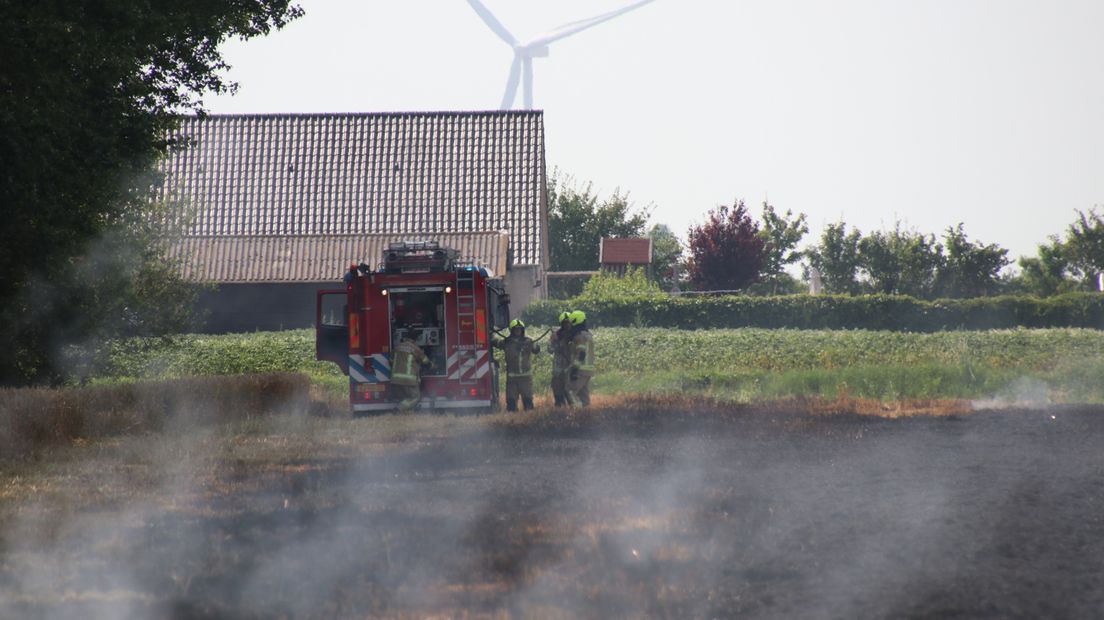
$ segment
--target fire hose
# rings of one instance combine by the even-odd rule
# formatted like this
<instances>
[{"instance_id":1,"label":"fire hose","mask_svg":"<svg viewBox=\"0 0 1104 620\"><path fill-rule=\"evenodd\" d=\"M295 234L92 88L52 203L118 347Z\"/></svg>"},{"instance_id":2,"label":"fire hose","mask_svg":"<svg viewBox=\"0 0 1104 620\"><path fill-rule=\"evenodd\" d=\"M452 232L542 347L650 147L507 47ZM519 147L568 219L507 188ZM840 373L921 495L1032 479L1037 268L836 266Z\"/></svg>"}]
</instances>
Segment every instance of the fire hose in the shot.
<instances>
[{"instance_id":1,"label":"fire hose","mask_svg":"<svg viewBox=\"0 0 1104 620\"><path fill-rule=\"evenodd\" d=\"M548 328L547 330L538 337L532 340L534 344L538 342L548 335L552 330L552 328ZM510 336L504 335L501 331L496 329L491 331L498 336L505 339Z\"/></svg>"}]
</instances>

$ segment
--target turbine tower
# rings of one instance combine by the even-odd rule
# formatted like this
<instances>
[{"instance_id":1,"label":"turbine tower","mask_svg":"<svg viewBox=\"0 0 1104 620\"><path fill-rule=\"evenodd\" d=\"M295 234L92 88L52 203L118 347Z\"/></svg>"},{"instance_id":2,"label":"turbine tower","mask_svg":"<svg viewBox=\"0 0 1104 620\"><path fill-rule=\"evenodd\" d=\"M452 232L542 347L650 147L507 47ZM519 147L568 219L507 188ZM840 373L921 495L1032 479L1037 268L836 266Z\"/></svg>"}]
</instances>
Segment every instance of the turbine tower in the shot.
<instances>
[{"instance_id":1,"label":"turbine tower","mask_svg":"<svg viewBox=\"0 0 1104 620\"><path fill-rule=\"evenodd\" d=\"M510 109L516 97L519 79L524 79L523 102L526 109L532 109L532 93L533 83L532 60L537 57L547 57L549 52L548 46L553 42L594 26L649 3L654 0L639 0L622 8L587 19L567 23L527 41L518 41L479 0L467 0L470 5L493 32L513 49L514 55L500 109Z\"/></svg>"}]
</instances>

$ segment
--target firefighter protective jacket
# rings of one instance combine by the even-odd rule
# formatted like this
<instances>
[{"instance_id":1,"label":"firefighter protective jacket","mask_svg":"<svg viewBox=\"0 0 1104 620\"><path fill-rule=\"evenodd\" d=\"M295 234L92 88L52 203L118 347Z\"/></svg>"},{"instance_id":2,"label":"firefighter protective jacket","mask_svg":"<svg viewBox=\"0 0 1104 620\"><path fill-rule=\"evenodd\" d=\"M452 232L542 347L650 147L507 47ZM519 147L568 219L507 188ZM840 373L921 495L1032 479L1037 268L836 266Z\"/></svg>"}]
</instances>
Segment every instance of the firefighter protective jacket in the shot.
<instances>
[{"instance_id":1,"label":"firefighter protective jacket","mask_svg":"<svg viewBox=\"0 0 1104 620\"><path fill-rule=\"evenodd\" d=\"M572 345L571 338L572 334L570 329L562 328L553 333L550 339L553 357L553 362L552 366L553 374L559 374L567 372L571 366L571 351Z\"/></svg>"},{"instance_id":2,"label":"firefighter protective jacket","mask_svg":"<svg viewBox=\"0 0 1104 620\"><path fill-rule=\"evenodd\" d=\"M520 377L532 375L532 355L539 352L540 348L532 339L524 336L516 338L512 335L505 339L493 341L494 346L503 350L505 358L507 377Z\"/></svg>"},{"instance_id":3,"label":"firefighter protective jacket","mask_svg":"<svg viewBox=\"0 0 1104 620\"><path fill-rule=\"evenodd\" d=\"M594 344L592 335L589 330L584 328L576 331L570 343L570 350L571 368L577 371L579 375L589 376L594 374L595 370Z\"/></svg>"},{"instance_id":4,"label":"firefighter protective jacket","mask_svg":"<svg viewBox=\"0 0 1104 620\"><path fill-rule=\"evenodd\" d=\"M397 385L418 385L420 380L421 368L428 358L419 346L413 341L409 339L403 339L394 351L394 357L392 365L391 382Z\"/></svg>"}]
</instances>

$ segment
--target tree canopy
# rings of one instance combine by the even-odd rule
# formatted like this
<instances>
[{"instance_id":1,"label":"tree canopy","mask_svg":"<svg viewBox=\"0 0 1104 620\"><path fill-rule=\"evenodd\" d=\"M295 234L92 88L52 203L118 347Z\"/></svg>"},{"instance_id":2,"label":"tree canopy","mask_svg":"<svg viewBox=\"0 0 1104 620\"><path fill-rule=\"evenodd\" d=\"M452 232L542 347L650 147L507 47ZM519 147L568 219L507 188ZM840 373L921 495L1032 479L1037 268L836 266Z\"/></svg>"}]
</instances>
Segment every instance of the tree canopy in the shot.
<instances>
[{"instance_id":1,"label":"tree canopy","mask_svg":"<svg viewBox=\"0 0 1104 620\"><path fill-rule=\"evenodd\" d=\"M752 220L743 201L736 201L732 207L722 205L708 212L705 223L690 228L688 238L690 256L688 261L689 279L698 290L741 290L758 281L766 259L767 249L758 224Z\"/></svg>"},{"instance_id":2,"label":"tree canopy","mask_svg":"<svg viewBox=\"0 0 1104 620\"><path fill-rule=\"evenodd\" d=\"M892 230L875 232L865 235L856 229L849 231L843 221L826 227L818 244L807 250L808 266L818 269L827 292L848 294L875 293L907 295L924 299L943 297L955 298L993 295L1002 292L1001 270L1010 263L1006 250L994 244L985 244L969 240L961 223L946 230L941 243L935 236L905 229L898 222Z\"/></svg>"},{"instance_id":3,"label":"tree canopy","mask_svg":"<svg viewBox=\"0 0 1104 620\"><path fill-rule=\"evenodd\" d=\"M579 188L570 177L561 178L554 173L548 184L548 218L551 271L569 271L596 270L599 266L599 249L602 238L615 237L642 237L649 217L648 209L637 210L628 199L628 195L615 192L609 197L603 200L594 192L592 183L587 183Z\"/></svg>"},{"instance_id":4,"label":"tree canopy","mask_svg":"<svg viewBox=\"0 0 1104 620\"><path fill-rule=\"evenodd\" d=\"M935 240L934 235L926 235L912 231L902 230L899 222L894 229L889 231L876 231L862 238L859 243L859 264L866 276L872 292L888 294L900 294L923 298L930 297L934 290L936 271L939 265L942 248Z\"/></svg>"},{"instance_id":5,"label":"tree canopy","mask_svg":"<svg viewBox=\"0 0 1104 620\"><path fill-rule=\"evenodd\" d=\"M808 232L807 217L803 212L795 216L790 209L780 216L768 202L762 204L762 224L760 235L765 244L765 253L763 267L763 277L771 286L771 293L777 293L781 282L786 276L785 267L801 259L804 254L796 249L800 242Z\"/></svg>"},{"instance_id":6,"label":"tree canopy","mask_svg":"<svg viewBox=\"0 0 1104 620\"><path fill-rule=\"evenodd\" d=\"M862 237L860 230L847 231L847 226L843 221L827 225L821 236L820 244L807 251L809 266L818 270L825 288L829 293L856 294L861 290L858 280L859 260L859 243Z\"/></svg>"},{"instance_id":7,"label":"tree canopy","mask_svg":"<svg viewBox=\"0 0 1104 620\"><path fill-rule=\"evenodd\" d=\"M1087 212L1077 211L1077 219L1069 226L1066 244L1066 252L1071 266L1076 276L1090 283L1104 271L1104 216L1097 214L1095 207Z\"/></svg>"},{"instance_id":8,"label":"tree canopy","mask_svg":"<svg viewBox=\"0 0 1104 620\"><path fill-rule=\"evenodd\" d=\"M1099 289L1101 276L1104 272L1104 217L1093 208L1086 212L1076 210L1077 219L1067 228L1065 240L1056 235L1049 238L1048 242L1038 246L1037 257L1020 257L1019 263L1022 273L1012 284L1025 292L1046 296L1072 291L1090 291Z\"/></svg>"},{"instance_id":9,"label":"tree canopy","mask_svg":"<svg viewBox=\"0 0 1104 620\"><path fill-rule=\"evenodd\" d=\"M956 227L947 228L944 238L944 254L941 258L937 269L935 291L938 296L953 298L977 297L994 295L1001 292L1001 284L1000 272L1012 262L1007 258L1008 251L995 244L986 244L970 241L963 230L963 224L959 223Z\"/></svg>"},{"instance_id":10,"label":"tree canopy","mask_svg":"<svg viewBox=\"0 0 1104 620\"><path fill-rule=\"evenodd\" d=\"M110 0L70 3L0 0L0 94L0 202L8 212L0 232L0 333L17 351L0 359L0 383L16 383L51 375L52 348L71 312L61 310L74 301L72 291L83 283L73 278L119 244L104 244L102 240L143 219L135 214L149 208L157 179L149 173L157 159L173 146L167 137L180 113L202 111L200 100L203 93L232 91L235 85L223 76L227 68L218 46L230 37L251 38L281 27L303 12L287 0ZM111 314L88 306L89 298L82 299L87 314Z\"/></svg>"}]
</instances>

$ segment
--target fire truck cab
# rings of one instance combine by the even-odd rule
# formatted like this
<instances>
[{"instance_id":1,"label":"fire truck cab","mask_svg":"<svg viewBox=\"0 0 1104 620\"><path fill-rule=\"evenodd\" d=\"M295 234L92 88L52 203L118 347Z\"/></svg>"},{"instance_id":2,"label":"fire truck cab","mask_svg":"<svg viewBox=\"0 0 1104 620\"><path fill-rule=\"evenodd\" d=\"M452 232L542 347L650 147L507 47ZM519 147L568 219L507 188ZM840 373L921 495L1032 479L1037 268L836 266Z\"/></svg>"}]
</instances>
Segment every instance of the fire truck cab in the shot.
<instances>
[{"instance_id":1,"label":"fire truck cab","mask_svg":"<svg viewBox=\"0 0 1104 620\"><path fill-rule=\"evenodd\" d=\"M428 240L390 243L376 269L367 264L351 265L344 276L345 290L318 290L316 301L316 360L336 362L349 377L349 395L353 415L397 410L399 398L390 388L392 350L406 336L415 341L431 361L422 370L420 410L489 410L497 407L499 378L491 350L492 331L506 327L509 319L509 300L502 281L484 267L462 261L458 251Z\"/></svg>"}]
</instances>

